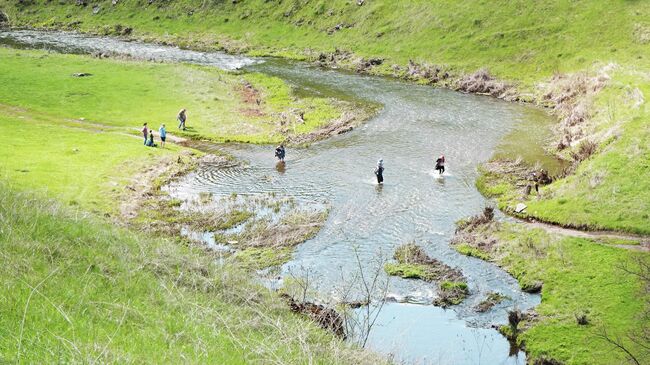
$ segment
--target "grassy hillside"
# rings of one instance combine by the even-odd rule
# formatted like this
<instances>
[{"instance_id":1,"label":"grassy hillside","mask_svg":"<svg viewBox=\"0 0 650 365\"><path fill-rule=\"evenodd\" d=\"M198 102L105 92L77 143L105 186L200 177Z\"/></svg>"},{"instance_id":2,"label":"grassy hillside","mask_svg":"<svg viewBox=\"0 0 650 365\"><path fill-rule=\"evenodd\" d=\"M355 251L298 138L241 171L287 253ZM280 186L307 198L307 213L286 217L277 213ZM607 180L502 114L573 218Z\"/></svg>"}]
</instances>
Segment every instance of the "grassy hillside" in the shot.
<instances>
[{"instance_id":1,"label":"grassy hillside","mask_svg":"<svg viewBox=\"0 0 650 365\"><path fill-rule=\"evenodd\" d=\"M129 232L91 218L81 218L74 212L14 191L12 187L2 183L0 193L0 261L0 363L208 363L237 364L264 363L269 359L284 363L376 363L377 359L351 349L310 322L290 313L279 299L267 290L253 285L234 267L219 265L215 257L201 249L186 247L171 239L151 238Z\"/></svg>"},{"instance_id":2,"label":"grassy hillside","mask_svg":"<svg viewBox=\"0 0 650 365\"><path fill-rule=\"evenodd\" d=\"M191 44L253 50L257 53L309 56L308 49L331 53L335 48L351 51L363 57L382 57L387 59L382 67L389 69L392 64L405 65L409 59L470 71L486 66L502 78L534 82L555 73L589 69L594 61L605 63L612 61L640 66L649 64L647 53L650 30L650 3L635 1L606 2L591 0L574 1L562 0L538 2L524 1L420 0L404 2L367 0L360 7L352 0L240 1L210 1L188 0L164 1L122 0L113 6L110 1L87 1L87 7L46 1L30 1L18 6L16 1L2 1L11 21L18 24L65 26L75 22L72 26L84 30L109 30L116 24L131 27L136 36L148 36ZM97 14L93 14L93 6L101 7Z\"/></svg>"}]
</instances>

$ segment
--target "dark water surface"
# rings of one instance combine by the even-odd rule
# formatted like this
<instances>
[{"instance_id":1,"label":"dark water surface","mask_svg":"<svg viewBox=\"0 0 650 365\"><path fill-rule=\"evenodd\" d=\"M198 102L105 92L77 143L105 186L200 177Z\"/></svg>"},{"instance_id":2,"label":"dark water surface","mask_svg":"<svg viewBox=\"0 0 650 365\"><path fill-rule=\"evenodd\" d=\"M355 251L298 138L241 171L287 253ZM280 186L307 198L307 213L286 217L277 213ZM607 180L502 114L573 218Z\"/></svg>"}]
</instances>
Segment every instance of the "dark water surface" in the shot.
<instances>
[{"instance_id":1,"label":"dark water surface","mask_svg":"<svg viewBox=\"0 0 650 365\"><path fill-rule=\"evenodd\" d=\"M494 323L505 323L507 309L528 309L539 303L540 297L521 292L516 280L494 265L459 254L449 246L456 220L478 213L489 203L474 187L478 164L489 159L496 150L553 166L553 160L543 155L541 145L549 133L550 117L541 110L481 96L469 95L377 77L369 77L331 70L318 69L305 64L181 50L177 48L78 35L29 31L0 31L0 43L23 47L46 48L61 52L87 53L96 51L135 54L140 58L205 64L228 69L241 67L281 77L303 92L369 100L383 105L382 111L371 121L351 132L305 148L288 150L286 170L277 171L272 148L267 146L231 145L227 150L250 163L245 167L200 170L171 185L167 190L177 198L190 199L207 192L226 198L233 193L256 196L270 193L308 203L327 204L330 208L329 219L317 236L297 248L292 261L281 268L285 272L308 269L317 279L318 291L323 298L334 297L343 277L354 275L358 270L356 253L364 266L373 263L379 255L389 258L398 244L414 241L423 246L429 255L461 270L468 280L471 294L463 304L446 311L429 304L436 295L436 286L413 280L391 279L389 295L397 302L386 304L369 339L369 347L410 363L457 364L525 364L525 354L521 351L509 357L509 343L494 330L485 328ZM491 291L499 292L511 298L486 313L477 313L473 308ZM384 158L385 184L379 187L374 181L373 168L379 158ZM434 174L434 160L440 153L446 155L447 171L442 178ZM535 131L536 140L528 139L529 131ZM506 143L498 144L510 133Z\"/></svg>"}]
</instances>

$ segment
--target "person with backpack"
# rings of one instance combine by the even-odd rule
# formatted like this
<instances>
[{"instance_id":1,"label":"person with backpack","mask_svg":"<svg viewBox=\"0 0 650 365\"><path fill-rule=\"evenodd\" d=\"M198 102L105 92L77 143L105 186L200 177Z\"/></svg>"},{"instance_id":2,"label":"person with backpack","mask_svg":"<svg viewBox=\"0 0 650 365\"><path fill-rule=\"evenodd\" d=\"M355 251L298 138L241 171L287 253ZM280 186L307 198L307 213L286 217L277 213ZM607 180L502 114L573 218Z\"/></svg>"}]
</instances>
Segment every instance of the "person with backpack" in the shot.
<instances>
[{"instance_id":1,"label":"person with backpack","mask_svg":"<svg viewBox=\"0 0 650 365\"><path fill-rule=\"evenodd\" d=\"M277 157L280 162L284 162L285 155L286 151L285 152L285 148L282 144L275 148L275 157Z\"/></svg>"}]
</instances>

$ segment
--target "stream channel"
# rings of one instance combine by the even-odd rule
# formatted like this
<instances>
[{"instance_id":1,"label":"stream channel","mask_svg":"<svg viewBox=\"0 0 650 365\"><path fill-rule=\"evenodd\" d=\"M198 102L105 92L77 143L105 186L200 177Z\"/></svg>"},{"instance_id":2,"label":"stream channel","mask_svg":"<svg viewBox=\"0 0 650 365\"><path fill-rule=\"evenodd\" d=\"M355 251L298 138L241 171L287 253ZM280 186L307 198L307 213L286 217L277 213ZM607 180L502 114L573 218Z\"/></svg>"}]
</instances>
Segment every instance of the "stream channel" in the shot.
<instances>
[{"instance_id":1,"label":"stream channel","mask_svg":"<svg viewBox=\"0 0 650 365\"><path fill-rule=\"evenodd\" d=\"M277 278L307 268L322 299L333 296L338 282L360 270L357 259L370 270L380 255L389 259L399 244L415 240L432 257L461 270L467 279L471 295L460 305L445 310L430 304L436 296L436 286L417 280L390 278L388 295L390 300L382 309L368 340L368 347L404 362L418 364L524 364L527 356L521 351L510 351L509 342L489 325L506 323L507 310L514 308L526 310L540 303L540 296L522 292L516 280L495 265L457 253L449 244L457 220L480 212L489 202L476 190L477 165L489 159L494 153L522 157L531 162L539 161L548 167L554 160L544 155L542 146L554 120L543 110L483 96L471 95L379 77L363 76L343 71L323 69L304 63L275 59L257 59L214 52L196 52L173 47L71 33L24 30L0 30L0 44L11 47L46 49L57 52L84 54L102 52L125 54L148 60L194 63L222 68L261 72L284 79L300 93L366 100L381 104L383 108L374 118L351 132L299 149L288 149L286 169L277 169L272 146L233 144L218 147L249 163L244 166L196 171L166 188L173 197L188 200L207 193L224 199L235 194L247 196L268 195L287 197L306 205L328 206L329 216L323 228L315 237L297 247L291 260L273 275ZM483 314L473 309L490 291L505 294L509 298ZM377 187L372 170L379 158L384 158L386 184ZM447 170L441 179L434 174L434 159L441 154L445 154Z\"/></svg>"}]
</instances>

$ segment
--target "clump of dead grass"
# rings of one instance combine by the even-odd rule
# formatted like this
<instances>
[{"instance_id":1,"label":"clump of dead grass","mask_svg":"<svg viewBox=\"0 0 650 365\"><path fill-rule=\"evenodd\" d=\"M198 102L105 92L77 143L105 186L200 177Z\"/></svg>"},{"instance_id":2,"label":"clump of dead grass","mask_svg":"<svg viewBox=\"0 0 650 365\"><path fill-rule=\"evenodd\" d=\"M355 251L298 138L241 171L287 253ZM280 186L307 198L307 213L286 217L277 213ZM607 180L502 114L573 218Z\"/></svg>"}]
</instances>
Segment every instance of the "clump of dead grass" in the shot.
<instances>
[{"instance_id":1,"label":"clump of dead grass","mask_svg":"<svg viewBox=\"0 0 650 365\"><path fill-rule=\"evenodd\" d=\"M513 87L503 81L497 79L491 75L487 69L481 69L473 73L465 76L457 82L456 89L458 91L470 93L489 95L495 97L510 101L513 101L517 99L516 94Z\"/></svg>"},{"instance_id":2,"label":"clump of dead grass","mask_svg":"<svg viewBox=\"0 0 650 365\"><path fill-rule=\"evenodd\" d=\"M609 78L603 71L595 76L582 72L568 75L560 74L554 75L548 83L542 86L543 91L542 100L553 107L554 112L560 119L560 125L556 130L560 131L557 137L556 146L557 150L563 150L574 145L579 141L590 134L589 125L593 100L596 94L605 87Z\"/></svg>"}]
</instances>

